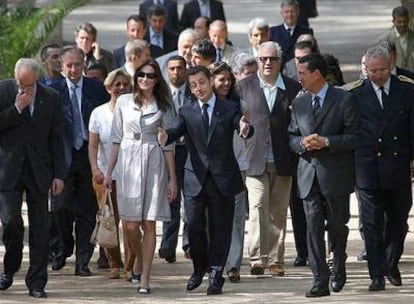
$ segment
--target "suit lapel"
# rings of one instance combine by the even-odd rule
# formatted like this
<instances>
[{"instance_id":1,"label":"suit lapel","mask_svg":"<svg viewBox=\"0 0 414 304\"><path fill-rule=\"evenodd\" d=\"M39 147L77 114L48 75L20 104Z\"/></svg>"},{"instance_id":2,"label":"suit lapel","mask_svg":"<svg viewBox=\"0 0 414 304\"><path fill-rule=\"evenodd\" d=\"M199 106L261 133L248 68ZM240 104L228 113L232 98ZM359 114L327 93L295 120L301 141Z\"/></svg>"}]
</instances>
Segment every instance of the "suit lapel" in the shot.
<instances>
[{"instance_id":1,"label":"suit lapel","mask_svg":"<svg viewBox=\"0 0 414 304\"><path fill-rule=\"evenodd\" d=\"M321 112L315 121L315 129L318 128L318 127L323 120L324 119L331 108L334 102L334 98L332 95L332 90L329 86L326 94L325 99L322 106ZM313 114L313 110L312 108L312 112Z\"/></svg>"},{"instance_id":2,"label":"suit lapel","mask_svg":"<svg viewBox=\"0 0 414 304\"><path fill-rule=\"evenodd\" d=\"M303 116L303 122L300 123L301 128L303 128L303 134L309 134L314 133L315 129L316 129L315 124L315 120L313 115L312 102L312 98L310 93L306 93L303 97L295 100L295 103L300 103L296 105L298 109L302 109L302 111L298 112L298 114L302 114L301 119Z\"/></svg>"},{"instance_id":3,"label":"suit lapel","mask_svg":"<svg viewBox=\"0 0 414 304\"><path fill-rule=\"evenodd\" d=\"M213 110L209 127L208 131L208 135L207 144L209 144L210 140L220 118L222 115L222 107L224 102L227 102L224 100L219 100L217 97L215 104L215 106Z\"/></svg>"},{"instance_id":4,"label":"suit lapel","mask_svg":"<svg viewBox=\"0 0 414 304\"><path fill-rule=\"evenodd\" d=\"M197 100L192 105L193 116L194 122L194 126L197 126L197 135L200 135L202 139L202 142L206 142L207 144L207 135L205 131L204 123L202 119L202 115L200 107Z\"/></svg>"}]
</instances>

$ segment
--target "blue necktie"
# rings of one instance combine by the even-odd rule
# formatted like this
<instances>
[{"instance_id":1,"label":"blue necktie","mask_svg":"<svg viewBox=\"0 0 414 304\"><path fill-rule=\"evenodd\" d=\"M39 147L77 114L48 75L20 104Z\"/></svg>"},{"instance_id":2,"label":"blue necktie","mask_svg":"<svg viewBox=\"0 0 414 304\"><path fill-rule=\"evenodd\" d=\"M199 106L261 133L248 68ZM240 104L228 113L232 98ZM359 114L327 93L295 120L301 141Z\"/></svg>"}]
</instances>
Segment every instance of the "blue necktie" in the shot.
<instances>
[{"instance_id":1,"label":"blue necktie","mask_svg":"<svg viewBox=\"0 0 414 304\"><path fill-rule=\"evenodd\" d=\"M208 134L209 124L209 118L207 110L209 106L210 105L206 103L202 105L202 117L204 125L206 132L206 134Z\"/></svg>"},{"instance_id":2,"label":"blue necktie","mask_svg":"<svg viewBox=\"0 0 414 304\"><path fill-rule=\"evenodd\" d=\"M78 87L75 85L71 87L72 93L70 100L71 104L72 115L73 135L73 147L77 150L78 150L82 147L83 143L83 135L82 137L83 131L82 120L80 114L78 100L76 93L76 88Z\"/></svg>"},{"instance_id":3,"label":"blue necktie","mask_svg":"<svg viewBox=\"0 0 414 304\"><path fill-rule=\"evenodd\" d=\"M217 63L221 62L222 58L222 50L221 48L217 48L216 51L216 61Z\"/></svg>"}]
</instances>

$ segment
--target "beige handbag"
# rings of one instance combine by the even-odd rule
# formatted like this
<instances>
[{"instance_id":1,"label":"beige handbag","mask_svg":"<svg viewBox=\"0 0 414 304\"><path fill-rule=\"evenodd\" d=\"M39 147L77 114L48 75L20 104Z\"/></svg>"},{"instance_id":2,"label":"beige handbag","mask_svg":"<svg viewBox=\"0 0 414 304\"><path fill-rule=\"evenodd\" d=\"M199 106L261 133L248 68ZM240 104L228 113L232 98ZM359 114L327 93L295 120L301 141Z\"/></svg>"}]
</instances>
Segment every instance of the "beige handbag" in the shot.
<instances>
[{"instance_id":1,"label":"beige handbag","mask_svg":"<svg viewBox=\"0 0 414 304\"><path fill-rule=\"evenodd\" d=\"M96 218L96 225L94 230L91 236L90 242L95 244L99 244L102 248L112 248L118 246L118 240L114 214L111 196L109 191L105 190L102 202L100 204L100 208L97 213Z\"/></svg>"}]
</instances>

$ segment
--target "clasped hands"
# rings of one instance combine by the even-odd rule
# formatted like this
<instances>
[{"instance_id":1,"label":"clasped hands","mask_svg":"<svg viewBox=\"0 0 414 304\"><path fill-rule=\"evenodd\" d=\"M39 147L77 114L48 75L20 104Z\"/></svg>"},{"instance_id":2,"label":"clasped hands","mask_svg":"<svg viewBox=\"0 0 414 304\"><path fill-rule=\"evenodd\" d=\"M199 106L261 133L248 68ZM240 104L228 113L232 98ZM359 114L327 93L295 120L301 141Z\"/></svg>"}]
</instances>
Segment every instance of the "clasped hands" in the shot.
<instances>
[{"instance_id":1,"label":"clasped hands","mask_svg":"<svg viewBox=\"0 0 414 304\"><path fill-rule=\"evenodd\" d=\"M304 137L301 142L301 143L308 151L319 150L326 147L326 137L321 136L316 133L314 133Z\"/></svg>"}]
</instances>

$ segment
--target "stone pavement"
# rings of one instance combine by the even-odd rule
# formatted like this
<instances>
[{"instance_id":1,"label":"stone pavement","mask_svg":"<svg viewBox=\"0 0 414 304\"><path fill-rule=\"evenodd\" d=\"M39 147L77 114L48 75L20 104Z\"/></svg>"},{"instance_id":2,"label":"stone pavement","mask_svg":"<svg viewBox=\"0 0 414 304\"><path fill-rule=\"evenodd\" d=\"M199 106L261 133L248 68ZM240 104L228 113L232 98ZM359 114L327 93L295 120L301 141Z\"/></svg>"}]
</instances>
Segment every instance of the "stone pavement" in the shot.
<instances>
[{"instance_id":1,"label":"stone pavement","mask_svg":"<svg viewBox=\"0 0 414 304\"><path fill-rule=\"evenodd\" d=\"M400 266L404 284L401 288L386 284L387 291L370 294L367 290L369 281L366 263L355 260L362 247L358 231L357 204L353 197L351 207L350 232L348 246L348 281L343 291L321 299L308 299L303 296L311 284L311 274L308 267L293 267L292 263L295 255L291 226L289 220L286 244L286 276L273 278L269 276L256 277L250 276L246 248L241 272L242 278L240 284L233 284L226 280L223 295L206 297L207 280L205 279L201 287L190 293L185 291L186 281L192 269L190 261L185 259L180 251L177 251L177 263L169 264L155 256L151 282L152 294L148 296L137 295L136 286L122 280L109 280L107 271L96 269L96 253L90 265L95 276L87 278L74 277L74 256L69 259L66 267L58 272L50 271L47 289L50 298L43 300L31 300L24 284L24 276L28 266L28 251L27 242L24 251L24 262L21 271L16 274L13 286L8 290L0 293L0 303L12 304L30 301L46 303L188 303L291 303L414 303L414 235L411 230L407 236L406 247ZM349 0L318 0L319 17L310 21L323 52L334 53L339 59L345 72L345 78L349 81L358 76L359 58L365 48L382 32L390 26L392 8L400 4L398 0L371 0L367 1ZM98 37L102 46L111 50L124 43L125 20L128 15L137 12L139 1L105 0L95 0L90 4L76 10L66 17L63 23L63 34L66 41L73 41L74 29L81 22L90 21L99 29ZM265 17L272 24L280 23L281 18L275 5L279 1L261 0L225 0L224 5L228 20L231 40L241 47L247 46L246 26L249 20L257 16ZM157 244L160 244L161 225L157 224ZM408 223L414 228L414 219L412 215ZM4 247L0 246L0 259L4 254ZM185 1L179 0L179 10Z\"/></svg>"}]
</instances>

